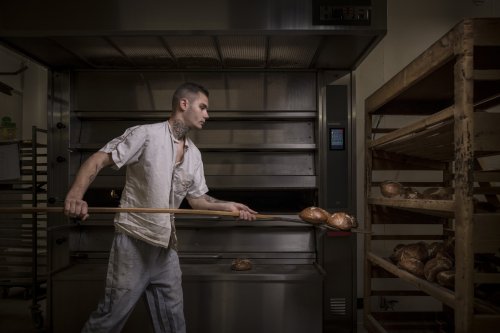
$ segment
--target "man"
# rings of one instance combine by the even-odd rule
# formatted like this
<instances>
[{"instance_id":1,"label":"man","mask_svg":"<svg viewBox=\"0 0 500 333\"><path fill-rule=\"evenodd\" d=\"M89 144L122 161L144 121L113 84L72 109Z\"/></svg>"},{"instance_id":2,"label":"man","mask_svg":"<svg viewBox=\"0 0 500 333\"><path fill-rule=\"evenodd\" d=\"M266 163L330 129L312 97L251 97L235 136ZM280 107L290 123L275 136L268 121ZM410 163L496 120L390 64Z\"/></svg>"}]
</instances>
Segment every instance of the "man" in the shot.
<instances>
[{"instance_id":1,"label":"man","mask_svg":"<svg viewBox=\"0 0 500 333\"><path fill-rule=\"evenodd\" d=\"M126 165L126 183L121 196L120 207L178 208L185 196L192 208L238 212L241 219L254 221L256 212L241 203L221 201L208 196L200 152L187 135L191 129L201 129L208 118L208 91L198 84L184 83L175 92L172 99L172 115L167 122L137 126L127 129L123 135L112 140L85 161L78 172L65 200L65 215L85 219L89 217L87 204L83 199L84 194L101 169L108 165L118 169ZM85 324L82 332L120 332L139 298L145 293L155 332L185 332L180 268L176 248L176 237L173 217L168 214L118 213L115 217L116 232L110 253L104 298Z\"/></svg>"}]
</instances>

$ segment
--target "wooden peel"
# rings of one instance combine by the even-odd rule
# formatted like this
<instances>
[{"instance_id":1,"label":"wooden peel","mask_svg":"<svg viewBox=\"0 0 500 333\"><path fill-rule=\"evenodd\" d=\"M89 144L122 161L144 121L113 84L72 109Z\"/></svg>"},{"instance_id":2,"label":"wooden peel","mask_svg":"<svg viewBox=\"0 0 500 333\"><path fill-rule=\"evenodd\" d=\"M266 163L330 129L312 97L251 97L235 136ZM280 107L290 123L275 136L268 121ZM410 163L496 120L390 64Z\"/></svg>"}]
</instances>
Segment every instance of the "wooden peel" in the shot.
<instances>
[{"instance_id":1,"label":"wooden peel","mask_svg":"<svg viewBox=\"0 0 500 333\"><path fill-rule=\"evenodd\" d=\"M221 211L204 210L182 209L160 208L132 208L110 207L88 207L88 213L116 213L120 212L129 213L167 213L182 214L205 215L232 216L239 216L239 214L235 212ZM0 209L0 213L27 213L25 214L34 213L64 213L64 207L2 207Z\"/></svg>"},{"instance_id":2,"label":"wooden peel","mask_svg":"<svg viewBox=\"0 0 500 333\"><path fill-rule=\"evenodd\" d=\"M163 208L131 208L109 207L88 207L88 213L100 214L107 213L116 213L120 212L129 213L159 213L180 214L199 215L222 216L240 217L238 212L207 210L183 209ZM23 214L46 213L64 213L64 207L0 207L0 214L7 214L14 213ZM308 224L310 224L299 219L287 218L274 215L255 214L257 219L280 220Z\"/></svg>"},{"instance_id":3,"label":"wooden peel","mask_svg":"<svg viewBox=\"0 0 500 333\"><path fill-rule=\"evenodd\" d=\"M184 209L162 208L132 208L110 207L88 207L88 213L100 214L124 212L125 213L161 213L178 214L197 215L220 216L225 216L240 217L238 212L207 210ZM64 213L64 207L0 207L0 214L25 214L48 213ZM310 223L297 218L292 218L274 215L255 214L255 218L263 220L284 221L298 223L308 225L313 225ZM315 226L319 227L323 227L330 230L339 231L342 230L324 224ZM360 233L368 233L361 230L349 230L349 232Z\"/></svg>"}]
</instances>

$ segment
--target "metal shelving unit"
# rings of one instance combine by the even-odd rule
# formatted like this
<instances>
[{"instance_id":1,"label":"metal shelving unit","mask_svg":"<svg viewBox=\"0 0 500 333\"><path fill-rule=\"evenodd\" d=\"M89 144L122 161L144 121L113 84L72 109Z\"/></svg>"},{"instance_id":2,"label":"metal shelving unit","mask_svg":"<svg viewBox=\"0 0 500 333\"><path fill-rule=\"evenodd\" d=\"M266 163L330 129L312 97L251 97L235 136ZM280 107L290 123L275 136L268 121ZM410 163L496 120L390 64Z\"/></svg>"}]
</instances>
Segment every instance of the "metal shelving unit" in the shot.
<instances>
[{"instance_id":1,"label":"metal shelving unit","mask_svg":"<svg viewBox=\"0 0 500 333\"><path fill-rule=\"evenodd\" d=\"M7 296L11 287L25 287L25 298L32 298L30 309L34 323L37 328L43 327L43 317L38 302L46 297L43 286L47 281L47 218L45 214L5 214L0 224L1 233L0 240L0 284L3 288L3 295ZM19 141L20 173L22 178L2 183L3 187L0 191L2 195L2 205L9 206L18 206L18 205L35 207L46 204L47 166L47 145L41 142L41 136L46 136L48 131L32 126L32 140Z\"/></svg>"}]
</instances>

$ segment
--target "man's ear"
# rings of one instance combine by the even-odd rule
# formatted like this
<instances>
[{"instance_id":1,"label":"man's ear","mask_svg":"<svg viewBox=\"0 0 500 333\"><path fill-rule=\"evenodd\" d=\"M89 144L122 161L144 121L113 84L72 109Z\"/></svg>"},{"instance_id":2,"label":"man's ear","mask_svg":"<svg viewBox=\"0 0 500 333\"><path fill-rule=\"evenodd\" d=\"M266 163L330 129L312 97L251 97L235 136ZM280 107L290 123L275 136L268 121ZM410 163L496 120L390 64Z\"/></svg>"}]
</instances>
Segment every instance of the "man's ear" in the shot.
<instances>
[{"instance_id":1,"label":"man's ear","mask_svg":"<svg viewBox=\"0 0 500 333\"><path fill-rule=\"evenodd\" d=\"M179 103L180 107L181 110L184 111L186 110L189 104L189 102L187 98L182 98Z\"/></svg>"}]
</instances>

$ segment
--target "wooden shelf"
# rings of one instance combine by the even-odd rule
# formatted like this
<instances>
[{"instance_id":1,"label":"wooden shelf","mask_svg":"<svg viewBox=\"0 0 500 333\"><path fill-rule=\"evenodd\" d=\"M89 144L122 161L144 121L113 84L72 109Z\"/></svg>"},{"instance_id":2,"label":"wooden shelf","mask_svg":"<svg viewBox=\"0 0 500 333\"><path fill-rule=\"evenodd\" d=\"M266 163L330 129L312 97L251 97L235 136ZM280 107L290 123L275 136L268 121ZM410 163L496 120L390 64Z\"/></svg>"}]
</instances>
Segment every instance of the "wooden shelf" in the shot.
<instances>
[{"instance_id":1,"label":"wooden shelf","mask_svg":"<svg viewBox=\"0 0 500 333\"><path fill-rule=\"evenodd\" d=\"M451 161L455 158L454 135L454 121L449 117L453 115L454 108L450 107L429 117L408 126L396 130L368 143L368 147L373 149L382 150L392 153L429 159L443 161ZM500 113L475 112L474 119L474 150L476 157L500 153L500 131L498 131L498 125L500 122Z\"/></svg>"},{"instance_id":2,"label":"wooden shelf","mask_svg":"<svg viewBox=\"0 0 500 333\"><path fill-rule=\"evenodd\" d=\"M490 19L473 19L465 20L456 26L448 33L437 41L386 83L378 90L366 99L365 109L368 114L410 114L429 115L454 104L454 66L458 57L463 53L464 29L470 29L473 33L470 43L466 47L474 49L476 55L475 64L476 68L471 70L474 88L473 104L478 105L493 100L500 104L498 96L498 71L490 69L498 67L498 47L500 43L498 36L494 36L493 30L487 29L500 29L499 19L492 18Z\"/></svg>"},{"instance_id":3,"label":"wooden shelf","mask_svg":"<svg viewBox=\"0 0 500 333\"><path fill-rule=\"evenodd\" d=\"M367 252L367 259L371 262L397 277L398 277L416 287L421 291L428 295L433 297L452 308L456 308L456 297L454 292L439 285L420 278L404 270L400 269L389 260L376 255L372 252ZM478 309L491 313L495 313L496 309L486 302L478 299L474 300L474 306ZM495 316L500 316L500 313L496 313ZM380 292L376 293L380 295Z\"/></svg>"},{"instance_id":4,"label":"wooden shelf","mask_svg":"<svg viewBox=\"0 0 500 333\"><path fill-rule=\"evenodd\" d=\"M478 285L500 285L500 274L496 268L489 273L475 270L476 260L489 260L497 267L500 259L484 258L478 259L480 254L498 254L500 247L500 205L498 197L500 193L500 168L494 166L484 172L482 164L500 156L500 114L491 108L500 105L500 64L498 53L500 46L500 18L463 20L365 100L366 173L365 184L365 228L373 233L364 235L365 261L364 301L365 325L372 332L385 332L399 326L398 318L385 318L372 311L372 296L390 294L390 290L372 290L372 278L398 278L413 285L417 290L396 295L401 297L410 296L423 292L453 309L444 320L448 326L446 331L453 329L457 332L476 332L497 331L500 324L500 307L475 297L487 298L485 292L477 289ZM452 291L408 273L374 252L372 242L407 240L413 242L446 239L454 237L455 290ZM397 174L413 169L420 174L407 183L399 179L403 186L412 188L444 187L453 189L453 200L438 200L379 198L375 197L381 180L375 182L371 179L382 174ZM391 229L391 224L412 224L430 228L426 231L408 234L397 226ZM420 116L416 121L399 126L401 115ZM373 232L374 225L386 225L383 236ZM377 128L381 116L391 128ZM422 332L429 327L416 325ZM431 224L442 224L442 228L436 228Z\"/></svg>"},{"instance_id":5,"label":"wooden shelf","mask_svg":"<svg viewBox=\"0 0 500 333\"><path fill-rule=\"evenodd\" d=\"M400 199L378 198L368 198L368 204L373 205L389 206L396 208L405 208L423 210L439 212L454 212L454 201L450 200L435 200L413 199Z\"/></svg>"},{"instance_id":6,"label":"wooden shelf","mask_svg":"<svg viewBox=\"0 0 500 333\"><path fill-rule=\"evenodd\" d=\"M374 264L379 266L398 277L409 283L413 285L427 294L434 297L445 304L453 308L455 307L455 296L453 292L434 283L429 282L425 280L421 279L410 273L400 269L389 261L383 258L378 256L371 252L366 253L368 260Z\"/></svg>"},{"instance_id":7,"label":"wooden shelf","mask_svg":"<svg viewBox=\"0 0 500 333\"><path fill-rule=\"evenodd\" d=\"M388 311L386 312L374 312L373 315L368 316L368 326L371 332L383 333L392 332L419 332L423 333L428 332L445 332L449 331L449 328L445 321L445 312L396 312Z\"/></svg>"}]
</instances>

